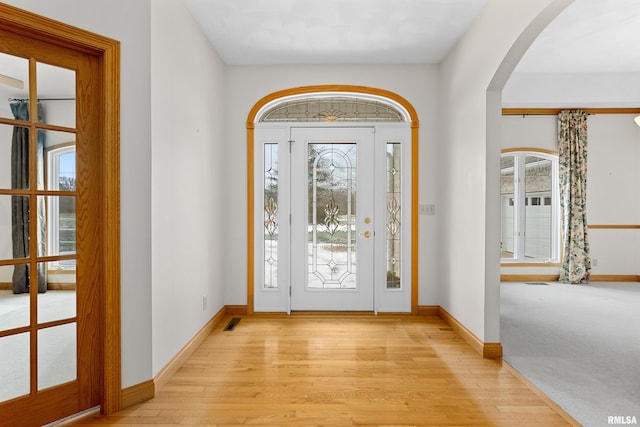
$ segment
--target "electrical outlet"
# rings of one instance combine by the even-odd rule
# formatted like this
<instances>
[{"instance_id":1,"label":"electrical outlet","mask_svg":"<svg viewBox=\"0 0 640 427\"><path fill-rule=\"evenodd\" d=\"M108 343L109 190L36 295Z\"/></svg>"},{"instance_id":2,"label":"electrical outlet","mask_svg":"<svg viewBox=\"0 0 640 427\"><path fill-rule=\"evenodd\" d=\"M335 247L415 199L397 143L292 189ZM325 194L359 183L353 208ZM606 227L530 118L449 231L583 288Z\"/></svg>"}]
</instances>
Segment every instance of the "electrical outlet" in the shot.
<instances>
[{"instance_id":1,"label":"electrical outlet","mask_svg":"<svg viewBox=\"0 0 640 427\"><path fill-rule=\"evenodd\" d=\"M597 267L598 265L598 259L596 258L592 258L592 267Z\"/></svg>"},{"instance_id":2,"label":"electrical outlet","mask_svg":"<svg viewBox=\"0 0 640 427\"><path fill-rule=\"evenodd\" d=\"M208 297L204 296L202 298L202 307L203 311L207 309L208 303L207 298Z\"/></svg>"}]
</instances>

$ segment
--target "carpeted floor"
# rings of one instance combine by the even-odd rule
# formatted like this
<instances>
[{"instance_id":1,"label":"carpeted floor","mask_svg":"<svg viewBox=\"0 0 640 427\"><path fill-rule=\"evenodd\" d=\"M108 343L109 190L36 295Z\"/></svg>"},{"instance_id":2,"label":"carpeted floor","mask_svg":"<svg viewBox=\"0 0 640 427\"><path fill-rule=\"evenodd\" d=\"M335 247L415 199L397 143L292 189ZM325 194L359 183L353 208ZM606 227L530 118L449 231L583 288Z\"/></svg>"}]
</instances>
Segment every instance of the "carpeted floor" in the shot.
<instances>
[{"instance_id":1,"label":"carpeted floor","mask_svg":"<svg viewBox=\"0 0 640 427\"><path fill-rule=\"evenodd\" d=\"M577 420L586 427L610 426L610 416L634 417L640 424L640 283L593 283L586 285L547 284L501 283L501 340L504 350L504 359Z\"/></svg>"}]
</instances>

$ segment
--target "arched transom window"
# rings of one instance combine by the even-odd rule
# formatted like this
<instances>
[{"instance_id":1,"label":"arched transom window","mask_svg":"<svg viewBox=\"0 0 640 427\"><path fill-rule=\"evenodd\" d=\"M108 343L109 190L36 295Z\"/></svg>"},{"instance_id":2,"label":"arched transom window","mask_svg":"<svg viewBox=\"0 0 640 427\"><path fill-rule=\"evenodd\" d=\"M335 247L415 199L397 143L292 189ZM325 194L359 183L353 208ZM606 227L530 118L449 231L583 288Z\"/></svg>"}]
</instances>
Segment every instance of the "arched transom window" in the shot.
<instances>
[{"instance_id":1,"label":"arched transom window","mask_svg":"<svg viewBox=\"0 0 640 427\"><path fill-rule=\"evenodd\" d=\"M410 120L402 107L394 105L381 98L358 95L350 96L327 95L307 96L301 98L295 97L284 101L280 99L275 105L266 105L258 116L258 122L268 123L291 122L406 122Z\"/></svg>"}]
</instances>

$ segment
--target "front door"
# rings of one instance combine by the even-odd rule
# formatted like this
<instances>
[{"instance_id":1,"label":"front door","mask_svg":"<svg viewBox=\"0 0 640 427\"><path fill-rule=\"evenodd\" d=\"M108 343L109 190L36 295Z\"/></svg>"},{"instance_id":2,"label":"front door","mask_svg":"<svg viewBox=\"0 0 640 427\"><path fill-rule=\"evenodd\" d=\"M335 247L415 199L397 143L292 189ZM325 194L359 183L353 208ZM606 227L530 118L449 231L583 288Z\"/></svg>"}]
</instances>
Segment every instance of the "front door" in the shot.
<instances>
[{"instance_id":1,"label":"front door","mask_svg":"<svg viewBox=\"0 0 640 427\"><path fill-rule=\"evenodd\" d=\"M411 312L411 246L410 209L411 185L410 136L408 127L364 123L362 126L282 125L259 127L256 132L255 149L256 161L255 200L256 209L255 235L261 237L256 239L254 249L257 259L254 283L255 311L289 311L294 310L335 311Z\"/></svg>"},{"instance_id":2,"label":"front door","mask_svg":"<svg viewBox=\"0 0 640 427\"><path fill-rule=\"evenodd\" d=\"M291 133L291 163L292 223L291 236L292 247L291 310L373 310L374 268L374 127L357 128L292 128Z\"/></svg>"}]
</instances>

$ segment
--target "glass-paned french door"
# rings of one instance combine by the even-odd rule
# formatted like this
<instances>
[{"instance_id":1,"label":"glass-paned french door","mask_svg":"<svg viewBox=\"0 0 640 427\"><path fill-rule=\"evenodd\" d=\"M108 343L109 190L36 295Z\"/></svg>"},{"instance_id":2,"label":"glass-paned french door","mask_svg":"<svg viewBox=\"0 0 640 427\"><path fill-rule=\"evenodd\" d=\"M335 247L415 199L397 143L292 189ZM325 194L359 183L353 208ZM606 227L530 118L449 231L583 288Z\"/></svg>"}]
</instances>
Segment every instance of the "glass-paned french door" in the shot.
<instances>
[{"instance_id":1,"label":"glass-paned french door","mask_svg":"<svg viewBox=\"0 0 640 427\"><path fill-rule=\"evenodd\" d=\"M0 361L0 425L42 425L98 405L102 402L102 388L99 303L101 296L102 274L98 260L102 256L100 226L101 206L98 200L101 191L100 114L95 105L101 89L94 81L101 71L99 61L89 54L83 55L60 46L26 38L23 34L12 34L0 28L0 37L7 42L0 47L0 74L10 75L12 85L0 84L0 191Z\"/></svg>"},{"instance_id":2,"label":"glass-paned french door","mask_svg":"<svg viewBox=\"0 0 640 427\"><path fill-rule=\"evenodd\" d=\"M309 127L265 125L256 128L254 153L256 161L255 179L254 306L255 311L288 312L292 310L342 310L410 312L411 306L410 164L410 128L403 126L324 126L315 124Z\"/></svg>"}]
</instances>

